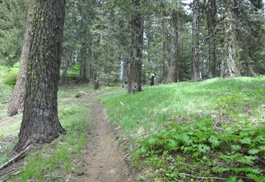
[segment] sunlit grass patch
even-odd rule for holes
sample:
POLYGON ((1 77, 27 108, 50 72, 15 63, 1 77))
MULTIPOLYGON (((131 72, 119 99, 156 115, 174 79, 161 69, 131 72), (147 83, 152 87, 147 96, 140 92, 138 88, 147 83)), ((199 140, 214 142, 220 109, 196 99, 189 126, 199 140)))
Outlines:
POLYGON ((132 134, 136 132, 140 126, 145 126, 149 129, 159 126, 163 126, 164 122, 178 122, 183 120, 187 121, 191 121, 198 116, 202 116, 223 114, 230 118, 234 118, 235 113, 243 118, 243 115, 246 114, 246 109, 249 112, 248 117, 253 119, 261 117, 265 100, 265 95, 264 91, 265 85, 265 77, 255 78, 246 78, 231 79, 214 79, 196 83, 188 82, 150 87, 145 87, 144 91, 136 94, 128 95, 126 91, 118 92, 108 96, 101 98, 101 100, 106 107, 110 118, 112 122, 123 126, 124 131, 132 134))
POLYGON ((13 89, 10 85, 7 85, 2 82, 1 77, 0 78, 0 120, 5 114, 6 116, 6 112, 7 110, 8 104, 11 98, 11 96, 13 89))
POLYGON ((15 136, 17 136, 18 132, 20 128, 22 116, 21 115, 19 116, 15 116, 17 117, 7 119, 2 121, 0 124, 1 128, 0 126, 0 136, 3 138, 15 136))
POLYGON ((74 97, 79 91, 90 92, 92 91, 92 87, 91 84, 90 84, 84 83, 86 84, 82 84, 74 85, 76 84, 70 85, 64 85, 60 86, 60 88, 58 92, 60 98, 61 97, 74 97))
POLYGON ((0 73, 1 81, 5 84, 13 87, 15 85, 17 77, 19 70, 19 65, 15 65, 15 66, 10 68, 4 67, 0 67, 0 73))
POLYGON ((152 87, 145 87, 143 92, 129 95, 124 91, 102 97, 101 100, 107 109, 108 114, 112 123, 121 127, 120 135, 124 138, 129 138, 133 141, 132 150, 133 151, 132 158, 137 167, 147 169, 140 178, 145 178, 149 175, 150 179, 144 180, 170 181, 183 180, 185 181, 196 180, 201 176, 209 177, 213 176, 220 177, 235 179, 239 176, 256 181, 262 181, 265 174, 262 162, 258 159, 263 158, 261 161, 264 161, 265 131, 265 114, 265 75, 255 78, 244 77, 229 79, 223 79, 217 78, 195 83, 191 82, 187 82, 165 85, 159 85, 152 87), (237 150, 233 146, 241 147, 237 150))

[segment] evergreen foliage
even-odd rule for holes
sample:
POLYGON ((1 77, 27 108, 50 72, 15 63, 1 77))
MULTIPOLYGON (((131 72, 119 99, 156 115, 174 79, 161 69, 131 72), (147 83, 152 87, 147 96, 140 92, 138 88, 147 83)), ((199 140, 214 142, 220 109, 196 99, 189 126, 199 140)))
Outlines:
POLYGON ((11 66, 15 63, 19 61, 21 55, 22 45, 24 38, 25 27, 27 15, 28 8, 28 4, 29 4, 28 0, 2 0, 4 1, 0 1, 0 64, 2 65, 11 66))

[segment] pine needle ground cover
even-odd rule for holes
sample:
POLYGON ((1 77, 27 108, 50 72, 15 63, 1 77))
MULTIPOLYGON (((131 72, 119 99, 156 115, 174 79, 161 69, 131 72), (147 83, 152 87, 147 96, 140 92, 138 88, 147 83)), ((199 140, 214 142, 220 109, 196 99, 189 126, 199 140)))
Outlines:
POLYGON ((108 114, 112 124, 121 127, 119 133, 121 140, 125 141, 129 139, 131 141, 130 152, 131 163, 140 171, 137 177, 139 181, 220 181, 254 181, 258 182, 265 181, 265 85, 265 77, 261 76, 256 78, 250 78, 246 77, 230 79, 213 79, 196 83, 188 82, 150 87, 144 88, 144 91, 136 94, 128 95, 123 91, 100 98, 107 109, 108 114))

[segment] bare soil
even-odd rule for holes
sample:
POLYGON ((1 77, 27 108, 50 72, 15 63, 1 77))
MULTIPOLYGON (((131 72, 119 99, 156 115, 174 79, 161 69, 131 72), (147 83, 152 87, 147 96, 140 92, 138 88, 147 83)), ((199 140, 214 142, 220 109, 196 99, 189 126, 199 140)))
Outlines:
POLYGON ((89 128, 88 135, 88 145, 84 153, 85 167, 86 168, 81 176, 72 178, 68 181, 82 182, 80 181, 89 182, 133 182, 133 178, 130 173, 130 169, 119 150, 115 143, 114 136, 105 111, 103 107, 99 102, 89 99, 91 105, 92 115, 92 124, 89 128))

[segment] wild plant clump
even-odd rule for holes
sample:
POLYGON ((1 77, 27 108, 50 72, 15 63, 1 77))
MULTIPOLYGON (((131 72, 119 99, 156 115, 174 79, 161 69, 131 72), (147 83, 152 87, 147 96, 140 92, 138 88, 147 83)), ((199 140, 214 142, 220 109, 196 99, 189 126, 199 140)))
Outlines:
POLYGON ((173 181, 182 177, 195 178, 203 176, 210 177, 214 176, 235 181, 238 179, 251 179, 257 182, 264 181, 265 179, 265 172, 264 168, 265 162, 265 123, 263 123, 259 126, 254 126, 247 122, 244 123, 235 123, 231 125, 223 126, 223 132, 217 132, 212 123, 213 123, 208 117, 187 125, 181 125, 171 124, 169 128, 166 130, 161 131, 139 142, 140 149, 134 154, 135 160, 143 158, 146 160, 145 165, 153 167, 161 178, 173 181), (240 127, 235 127, 239 124, 242 126, 240 127))

